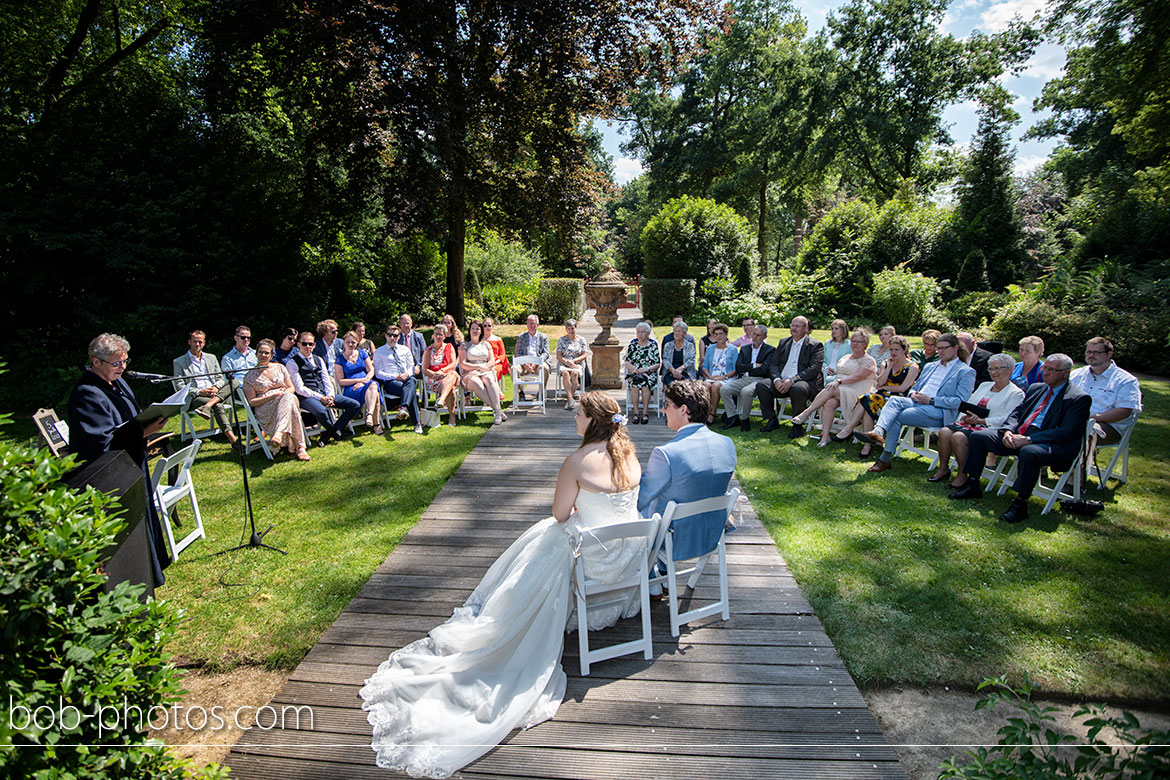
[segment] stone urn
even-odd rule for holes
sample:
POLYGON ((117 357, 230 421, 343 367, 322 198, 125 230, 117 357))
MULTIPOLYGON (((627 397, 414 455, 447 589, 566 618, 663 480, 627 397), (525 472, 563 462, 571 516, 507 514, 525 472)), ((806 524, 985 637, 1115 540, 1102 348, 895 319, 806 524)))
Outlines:
POLYGON ((592 358, 592 379, 594 388, 613 389, 621 387, 620 357, 621 347, 616 337, 612 335, 611 328, 618 318, 618 306, 626 300, 626 285, 619 274, 610 266, 600 276, 586 284, 587 298, 595 307, 595 318, 602 329, 591 344, 592 358))

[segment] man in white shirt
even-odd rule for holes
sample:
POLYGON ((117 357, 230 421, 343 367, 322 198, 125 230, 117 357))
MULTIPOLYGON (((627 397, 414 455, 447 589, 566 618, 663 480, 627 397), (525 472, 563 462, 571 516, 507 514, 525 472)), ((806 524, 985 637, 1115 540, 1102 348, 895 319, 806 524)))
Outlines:
POLYGON ((311 413, 325 431, 318 442, 323 446, 331 438, 339 440, 351 435, 348 428, 349 421, 361 410, 361 403, 340 393, 334 394, 332 379, 323 357, 314 353, 315 338, 313 333, 306 331, 299 334, 297 342, 298 350, 294 351, 285 362, 302 409, 311 413), (340 415, 336 422, 331 422, 327 410, 330 406, 341 411, 340 415))
POLYGON ((420 379, 422 375, 422 362, 423 354, 427 347, 427 343, 422 334, 413 329, 413 320, 409 314, 403 314, 400 318, 398 327, 399 333, 399 343, 410 351, 414 364, 413 377, 420 379))
MULTIPOLYGON (((760 386, 757 390, 762 414, 765 419, 764 433, 776 430, 779 426, 775 410, 775 399, 786 397, 791 399, 794 417, 806 409, 809 401, 821 388, 823 383, 822 368, 824 349, 819 341, 809 336, 810 324, 806 317, 797 315, 790 323, 790 337, 780 341, 772 355, 768 375, 771 382, 760 386)), ((794 424, 789 433, 789 438, 797 438, 804 432, 804 426, 794 424)))
POLYGON ((417 397, 417 380, 415 376, 416 363, 410 348, 401 343, 401 328, 390 326, 385 333, 386 343, 375 350, 372 358, 376 379, 381 384, 386 395, 401 397, 400 407, 408 410, 415 432, 421 434, 423 430, 419 420, 417 397))
POLYGON ((1131 415, 1142 410, 1142 400, 1139 382, 1133 375, 1117 366, 1113 359, 1113 344, 1105 337, 1095 337, 1087 342, 1085 350, 1085 361, 1087 365, 1073 372, 1069 380, 1092 398, 1090 416, 1100 430, 1097 437, 1097 444, 1117 444, 1127 430, 1135 423, 1131 415))
MULTIPOLYGON (((189 333, 189 351, 173 361, 173 374, 189 377, 194 390, 189 403, 189 411, 209 419, 214 414, 217 424, 232 445, 237 444, 237 438, 222 402, 229 401, 239 384, 224 375, 215 355, 202 351, 207 339, 205 333, 199 329, 189 333)), ((186 382, 174 380, 175 389, 179 389, 186 382)))
POLYGON ((256 367, 258 361, 254 350, 250 348, 251 335, 250 328, 244 324, 236 328, 234 338, 235 343, 232 349, 225 353, 221 361, 221 368, 235 381, 242 384, 244 376, 250 369, 256 367))

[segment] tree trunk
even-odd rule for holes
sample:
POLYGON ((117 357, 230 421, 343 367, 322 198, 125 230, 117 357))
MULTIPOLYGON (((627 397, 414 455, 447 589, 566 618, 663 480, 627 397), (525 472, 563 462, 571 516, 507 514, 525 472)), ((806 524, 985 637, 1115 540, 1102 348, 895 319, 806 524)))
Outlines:
POLYGON ((798 253, 802 243, 804 235, 804 218, 802 214, 798 212, 795 216, 794 237, 794 253, 798 253))
POLYGON ((759 272, 761 277, 767 276, 766 239, 767 197, 767 189, 768 183, 766 175, 760 182, 759 191, 759 209, 758 220, 757 249, 759 257, 759 272))
POLYGON ((466 199, 467 155, 465 89, 458 29, 458 17, 457 2, 449 2, 446 7, 450 39, 446 56, 447 98, 449 109, 449 124, 445 129, 446 134, 445 153, 450 179, 447 195, 447 240, 446 244, 447 266, 446 308, 460 328, 466 329, 466 316, 464 298, 464 266, 467 206, 466 199))
POLYGON ((451 314, 460 328, 466 328, 466 314, 464 304, 464 265, 466 225, 462 197, 456 202, 456 197, 451 197, 448 207, 448 236, 446 244, 447 270, 446 311, 451 314))

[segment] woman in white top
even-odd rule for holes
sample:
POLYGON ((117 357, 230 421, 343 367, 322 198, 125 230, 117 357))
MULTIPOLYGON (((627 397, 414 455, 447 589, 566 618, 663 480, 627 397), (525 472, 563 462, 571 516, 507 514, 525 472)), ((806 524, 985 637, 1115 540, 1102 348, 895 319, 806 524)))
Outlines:
POLYGON ((803 412, 790 420, 793 426, 803 426, 817 409, 823 406, 821 439, 818 446, 824 447, 829 443, 833 418, 839 406, 847 420, 852 414, 852 410, 861 395, 872 392, 877 371, 877 366, 872 356, 865 351, 871 335, 865 330, 857 329, 850 339, 851 353, 840 360, 836 368, 836 378, 823 389, 803 412))
POLYGON ((985 420, 970 412, 962 414, 954 424, 943 428, 938 432, 939 467, 927 481, 933 483, 943 481, 950 476, 950 458, 953 453, 961 470, 967 455, 968 447, 967 432, 986 429, 995 431, 1000 428, 1011 413, 1023 401, 1024 391, 1009 381, 1016 362, 1008 355, 1002 353, 991 356, 987 367, 993 381, 983 383, 969 396, 968 403, 987 408, 989 413, 985 420))
POLYGON ((848 326, 844 320, 836 319, 830 325, 831 338, 823 344, 824 354, 822 368, 823 384, 828 385, 835 377, 837 363, 851 351, 848 326))
POLYGON ((717 323, 710 329, 713 340, 711 346, 707 347, 704 357, 702 371, 703 382, 710 396, 710 409, 712 413, 708 415, 707 424, 712 424, 715 420, 715 415, 720 399, 720 389, 724 381, 732 379, 736 376, 735 368, 738 350, 728 342, 729 330, 727 324, 717 323))
POLYGON ((459 352, 459 365, 463 386, 484 401, 493 410, 495 423, 502 423, 505 419, 502 411, 500 390, 496 377, 496 359, 490 346, 484 337, 483 322, 473 321, 468 324, 468 341, 461 346, 459 352))

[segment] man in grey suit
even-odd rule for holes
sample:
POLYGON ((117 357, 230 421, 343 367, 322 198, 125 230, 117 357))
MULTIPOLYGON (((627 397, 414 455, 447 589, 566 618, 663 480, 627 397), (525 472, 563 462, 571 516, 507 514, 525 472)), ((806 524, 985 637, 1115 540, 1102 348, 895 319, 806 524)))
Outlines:
MULTIPOLYGON (((709 395, 703 383, 692 380, 679 380, 663 388, 666 421, 669 428, 677 432, 676 438, 652 451, 641 481, 638 502, 639 513, 644 517, 663 512, 670 501, 684 503, 726 494, 737 461, 736 450, 732 440, 707 428, 705 422, 709 413, 709 395)), ((716 513, 709 519, 722 525, 727 519, 716 513)))
MULTIPOLYGON (((514 360, 523 357, 537 358, 544 367, 546 380, 551 367, 549 337, 538 330, 539 320, 537 314, 530 314, 527 318, 527 330, 518 336, 515 347, 514 360)), ((538 373, 540 368, 531 364, 518 367, 522 376, 530 377, 538 373)), ((524 394, 521 389, 519 396, 524 401, 524 394)))
MULTIPOLYGON (((207 339, 205 333, 199 329, 189 333, 189 351, 173 361, 173 374, 191 377, 193 389, 189 404, 189 411, 209 419, 213 413, 217 423, 230 443, 237 444, 237 437, 230 423, 223 402, 230 403, 233 394, 240 384, 233 379, 229 379, 223 372, 216 356, 202 351, 207 339)), ((175 390, 187 383, 180 380, 174 380, 175 390)))

